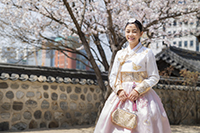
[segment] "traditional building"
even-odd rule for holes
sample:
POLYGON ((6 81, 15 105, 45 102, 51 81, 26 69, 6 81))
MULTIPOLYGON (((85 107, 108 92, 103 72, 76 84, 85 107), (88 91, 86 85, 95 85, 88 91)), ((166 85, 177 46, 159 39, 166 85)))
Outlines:
POLYGON ((192 72, 200 72, 200 52, 189 50, 184 49, 175 47, 176 46, 169 46, 171 47, 164 48, 161 52, 156 55, 156 57, 158 68, 161 72, 162 71, 166 68, 170 66, 173 66, 175 68, 173 72, 172 71, 172 76, 180 76, 179 74, 180 70, 184 69, 188 70, 192 72))

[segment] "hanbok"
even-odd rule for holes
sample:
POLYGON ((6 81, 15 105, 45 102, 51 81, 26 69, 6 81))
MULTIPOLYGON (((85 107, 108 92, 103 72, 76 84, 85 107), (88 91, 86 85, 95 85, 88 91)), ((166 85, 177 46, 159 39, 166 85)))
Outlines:
MULTIPOLYGON (((143 47, 140 42, 137 46, 132 49, 129 46, 126 48, 117 52, 111 72, 109 78, 111 88, 112 87, 113 91, 110 95, 105 104, 102 110, 95 128, 94 133, 171 133, 171 130, 167 115, 164 109, 160 98, 152 88, 156 84, 157 84, 160 78, 157 67, 154 54, 149 48, 143 47), (132 90, 133 82, 135 82, 137 87, 133 88, 140 93, 140 97, 136 100, 137 110, 137 127, 131 130, 124 128, 118 126, 112 123, 111 118, 111 113, 115 110, 118 103, 119 99, 116 93, 121 89, 123 89, 129 94, 132 90), (117 75, 120 64, 126 55, 129 54, 126 60, 121 67, 119 74, 117 75)), ((133 111, 134 101, 126 100, 120 107, 130 111, 133 111)))

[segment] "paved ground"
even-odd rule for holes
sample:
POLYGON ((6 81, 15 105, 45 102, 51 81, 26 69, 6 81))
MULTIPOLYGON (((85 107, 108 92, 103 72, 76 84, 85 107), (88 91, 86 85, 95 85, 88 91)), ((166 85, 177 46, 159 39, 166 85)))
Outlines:
MULTIPOLYGON (((74 126, 76 127, 72 127, 68 129, 60 129, 44 130, 30 130, 18 132, 1 132, 4 133, 93 133, 94 127, 95 126, 74 126)), ((172 133, 200 133, 200 125, 196 126, 192 126, 178 125, 179 126, 175 125, 171 125, 172 133)))

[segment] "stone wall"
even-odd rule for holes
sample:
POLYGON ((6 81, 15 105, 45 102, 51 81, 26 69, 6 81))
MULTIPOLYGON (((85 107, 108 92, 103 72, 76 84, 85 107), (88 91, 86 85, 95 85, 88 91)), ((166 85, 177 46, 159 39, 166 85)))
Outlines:
POLYGON ((101 91, 98 86, 94 85, 80 84, 70 84, 60 83, 52 82, 54 83, 42 82, 35 82, 15 80, 0 80, 0 131, 11 130, 22 130, 40 128, 50 128, 67 127, 73 125, 90 124, 94 123, 97 115, 99 105, 102 98, 101 91))
POLYGON ((173 85, 169 86, 165 85, 161 88, 163 89, 159 89, 158 84, 154 89, 161 99, 162 102, 169 119, 170 124, 187 124, 185 125, 199 124, 200 122, 200 103, 199 98, 200 100, 200 94, 199 87, 196 88, 198 89, 194 91, 188 90, 190 89, 186 86, 177 86, 173 85))
MULTIPOLYGON (((51 83, 47 82, 39 82, 37 81, 33 82, 29 81, 13 80, 8 79, 6 80, 0 80, 0 131, 13 130, 21 130, 43 128, 66 128, 73 125, 94 124, 95 120, 97 116, 98 108, 102 99, 102 93, 98 86, 94 84, 81 84, 80 82, 72 83, 59 83, 55 82, 51 83)), ((177 86, 171 85, 171 88, 166 86, 156 85, 154 89, 160 97, 163 103, 165 109, 169 118, 171 124, 177 124, 180 118, 186 113, 187 109, 192 108, 188 113, 187 117, 182 121, 178 124, 197 124, 200 119, 200 103, 197 99, 200 99, 200 91, 193 92, 183 88, 177 86), (194 103, 194 96, 196 97, 197 101, 198 102, 194 103)))

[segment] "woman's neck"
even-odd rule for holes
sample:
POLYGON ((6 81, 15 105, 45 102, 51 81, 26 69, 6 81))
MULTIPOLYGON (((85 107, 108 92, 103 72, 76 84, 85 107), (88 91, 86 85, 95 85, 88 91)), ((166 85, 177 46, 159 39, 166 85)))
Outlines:
POLYGON ((139 42, 137 43, 129 43, 129 47, 132 49, 136 47, 137 46, 139 42))

